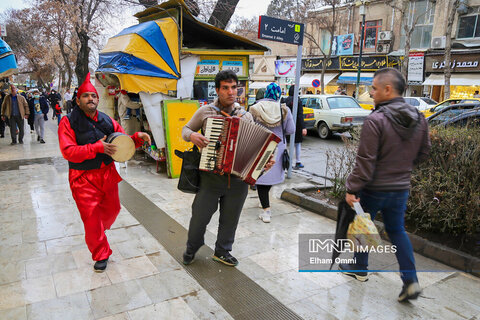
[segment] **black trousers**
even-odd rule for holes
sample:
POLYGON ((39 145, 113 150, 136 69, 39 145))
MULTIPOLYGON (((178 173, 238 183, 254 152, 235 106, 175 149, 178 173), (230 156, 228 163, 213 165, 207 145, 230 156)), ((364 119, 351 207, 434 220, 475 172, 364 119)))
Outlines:
POLYGON ((10 132, 11 134, 12 142, 17 142, 16 139, 16 133, 17 127, 18 125, 19 135, 19 142, 23 141, 24 133, 24 119, 20 116, 11 116, 9 119, 10 132))
POLYGON ((5 129, 5 125, 6 127, 5 121, 0 118, 0 136, 4 137, 5 129))
POLYGON ((201 179, 199 192, 197 193, 192 205, 192 215, 189 226, 187 245, 187 251, 190 253, 196 253, 201 246, 204 245, 204 234, 213 214, 220 208, 219 224, 215 246, 215 253, 221 255, 231 251, 234 242, 236 230, 241 212, 248 193, 248 185, 236 177, 231 176, 229 180, 227 175, 219 175, 207 172, 200 172, 201 179))
POLYGON ((270 207, 269 200, 269 192, 271 188, 271 185, 257 185, 257 191, 259 198, 261 204, 263 209, 268 208, 270 207))

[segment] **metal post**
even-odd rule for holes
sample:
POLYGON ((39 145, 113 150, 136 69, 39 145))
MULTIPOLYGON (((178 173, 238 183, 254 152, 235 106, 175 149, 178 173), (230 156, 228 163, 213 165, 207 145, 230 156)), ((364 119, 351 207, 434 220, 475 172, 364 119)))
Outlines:
MULTIPOLYGON (((300 79, 301 66, 302 54, 302 50, 303 46, 299 44, 297 51, 296 69, 295 80, 294 95, 292 113, 294 123, 296 129, 296 122, 298 110, 299 87, 300 79)), ((287 173, 287 178, 291 178, 292 173, 293 155, 294 151, 294 147, 295 133, 290 135, 289 155, 290 153, 290 164, 287 173)))
POLYGON ((360 44, 360 49, 358 61, 357 75, 356 86, 356 90, 355 97, 358 101, 359 97, 359 87, 360 83, 361 67, 362 56, 363 52, 365 27, 365 14, 363 10, 362 19, 361 37, 360 44))

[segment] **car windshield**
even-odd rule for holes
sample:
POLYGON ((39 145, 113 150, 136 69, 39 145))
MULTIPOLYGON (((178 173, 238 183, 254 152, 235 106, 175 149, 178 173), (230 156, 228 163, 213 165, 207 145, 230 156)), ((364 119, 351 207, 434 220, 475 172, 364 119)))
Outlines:
POLYGON ((350 97, 330 97, 326 99, 330 109, 335 109, 354 108, 361 108, 359 104, 358 104, 356 100, 350 97))
POLYGON ((422 100, 428 104, 431 105, 436 105, 437 103, 437 102, 429 98, 422 97, 421 100, 422 100))
POLYGON ((436 125, 442 123, 459 115, 465 112, 471 111, 473 109, 469 108, 453 108, 455 109, 446 110, 446 111, 439 114, 438 115, 429 117, 428 122, 432 125, 436 125))

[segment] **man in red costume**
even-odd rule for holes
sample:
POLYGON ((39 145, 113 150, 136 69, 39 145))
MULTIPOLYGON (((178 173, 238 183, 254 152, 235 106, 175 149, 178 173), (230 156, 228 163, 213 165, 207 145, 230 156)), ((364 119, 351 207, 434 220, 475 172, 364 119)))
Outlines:
MULTIPOLYGON (((71 190, 84 224, 86 244, 92 254, 92 258, 95 262, 94 267, 95 271, 101 272, 106 269, 108 259, 112 252, 104 232, 113 224, 120 210, 120 204, 118 190, 118 183, 122 180, 117 172, 111 155, 115 154, 116 146, 105 142, 107 136, 114 132, 125 133, 122 127, 114 120, 107 115, 97 110, 99 100, 97 91, 90 81, 90 74, 88 74, 84 82, 78 89, 76 100, 77 104, 70 113, 61 120, 58 131, 60 147, 63 156, 69 163, 69 181, 71 190)), ((132 137, 135 143, 135 147, 140 147, 146 140, 150 145, 150 138, 147 133, 137 132, 132 137)))

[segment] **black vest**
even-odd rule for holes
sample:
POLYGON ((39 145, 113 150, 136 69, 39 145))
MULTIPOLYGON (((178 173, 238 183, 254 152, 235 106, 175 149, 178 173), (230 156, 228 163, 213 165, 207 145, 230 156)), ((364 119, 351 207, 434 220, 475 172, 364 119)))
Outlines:
MULTIPOLYGON (((93 144, 105 136, 109 136, 114 130, 113 123, 110 117, 102 112, 98 112, 97 121, 87 117, 83 111, 78 107, 74 107, 71 113, 67 115, 71 127, 75 134, 77 144, 80 145, 93 144)), ((80 163, 74 163, 69 161, 69 168, 79 170, 89 170, 101 168, 103 162, 106 165, 111 163, 114 160, 109 156, 103 153, 98 153, 95 158, 84 161, 80 163)))

